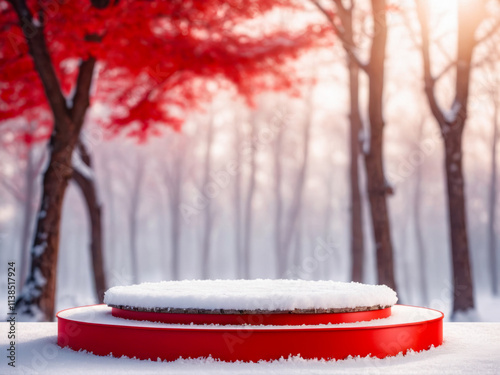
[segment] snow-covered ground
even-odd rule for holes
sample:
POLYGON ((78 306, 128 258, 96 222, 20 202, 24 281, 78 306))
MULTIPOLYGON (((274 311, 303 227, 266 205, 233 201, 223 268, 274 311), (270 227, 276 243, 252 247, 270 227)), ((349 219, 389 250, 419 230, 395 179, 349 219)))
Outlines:
MULTIPOLYGON (((2 355, 0 374, 48 374, 52 375, 65 374, 104 374, 108 375, 137 373, 142 374, 158 373, 179 374, 303 374, 381 374, 385 375, 400 374, 472 374, 491 375, 500 373, 500 323, 445 323, 444 328, 444 344, 429 351, 384 359, 366 358, 356 358, 339 361, 308 361, 298 358, 285 359, 269 363, 230 363, 218 362, 211 359, 178 360, 174 362, 161 362, 143 361, 126 358, 99 357, 84 353, 59 348, 56 344, 57 327, 56 323, 19 323, 17 327, 18 339, 16 346, 16 369, 7 366, 7 359, 2 355)), ((7 334, 0 336, 2 351, 6 353, 7 341, 7 334)), ((0 332, 7 332, 9 324, 0 322, 0 332)))

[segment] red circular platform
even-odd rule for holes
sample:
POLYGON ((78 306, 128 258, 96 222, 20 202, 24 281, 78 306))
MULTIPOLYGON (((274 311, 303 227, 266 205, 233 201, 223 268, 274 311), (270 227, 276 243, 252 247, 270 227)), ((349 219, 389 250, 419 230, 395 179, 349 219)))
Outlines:
POLYGON ((329 324, 358 322, 384 318, 391 316, 391 307, 368 311, 364 311, 344 313, 331 313, 299 314, 281 313, 259 314, 198 314, 190 313, 188 314, 135 311, 112 307, 112 315, 119 318, 142 321, 159 322, 173 324, 195 324, 199 325, 208 324, 233 325, 308 325, 329 324))
POLYGON ((112 316, 111 309, 105 305, 95 305, 65 310, 58 313, 58 345, 76 350, 86 350, 97 355, 106 355, 134 357, 139 359, 164 360, 175 360, 181 357, 186 358, 211 357, 225 361, 248 361, 271 360, 299 355, 303 358, 344 359, 349 356, 371 356, 382 358, 410 350, 419 351, 442 344, 443 334, 442 322, 443 314, 439 311, 417 307, 398 305, 392 307, 392 317, 366 322, 325 325, 290 326, 241 326, 191 325, 156 323, 122 319, 112 316))

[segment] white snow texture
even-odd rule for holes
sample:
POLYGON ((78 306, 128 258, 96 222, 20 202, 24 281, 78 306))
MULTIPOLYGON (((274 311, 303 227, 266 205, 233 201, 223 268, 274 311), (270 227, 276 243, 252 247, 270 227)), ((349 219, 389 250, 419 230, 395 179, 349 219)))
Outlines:
MULTIPOLYGON (((357 357, 339 361, 307 360, 296 357, 271 362, 249 363, 234 363, 222 362, 211 359, 180 359, 174 362, 138 360, 124 358, 103 357, 58 347, 56 343, 57 323, 19 323, 17 326, 18 338, 16 342, 17 355, 15 368, 7 366, 5 357, 0 372, 6 375, 26 374, 55 375, 121 374, 166 374, 199 375, 203 374, 222 375, 242 375, 259 374, 263 375, 336 374, 364 374, 383 375, 420 374, 472 374, 491 375, 500 373, 500 323, 444 323, 444 345, 421 353, 411 352, 404 356, 390 357, 383 359, 357 357)), ((0 337, 0 347, 9 348, 8 336, 3 334, 0 337)), ((7 332, 9 323, 0 323, 0 331, 7 332)))
POLYGON ((118 286, 110 288, 105 294, 104 302, 109 305, 120 305, 133 307, 154 308, 171 308, 220 309, 282 311, 297 309, 324 309, 366 307, 378 305, 385 306, 391 306, 397 303, 397 295, 392 289, 384 285, 369 285, 353 282, 349 283, 330 281, 282 280, 256 279, 258 280, 199 280, 165 281, 157 283, 146 283, 129 286, 118 286))

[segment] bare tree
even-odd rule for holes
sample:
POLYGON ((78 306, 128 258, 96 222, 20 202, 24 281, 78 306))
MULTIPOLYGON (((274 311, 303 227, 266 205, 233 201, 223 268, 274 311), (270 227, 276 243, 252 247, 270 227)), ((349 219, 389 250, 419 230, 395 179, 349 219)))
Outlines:
MULTIPOLYGON (((342 26, 342 34, 339 34, 346 54, 346 63, 349 76, 349 104, 350 108, 349 117, 349 146, 350 158, 349 167, 350 189, 350 236, 351 256, 352 260, 351 265, 351 280, 361 282, 363 278, 364 254, 364 248, 363 221, 362 217, 363 207, 363 201, 361 196, 360 187, 359 168, 362 161, 361 157, 361 143, 363 128, 363 124, 360 111, 359 94, 359 78, 360 66, 359 61, 354 53, 355 46, 354 31, 354 2, 350 2, 350 6, 346 7, 339 1, 334 1, 337 7, 338 13, 338 17, 342 26)), ((336 24, 333 16, 326 11, 317 0, 312 0, 315 5, 326 15, 328 19, 333 25, 336 32, 340 30, 336 24)))
POLYGON ((96 60, 89 56, 79 64, 76 86, 72 100, 67 101, 63 94, 47 47, 43 24, 37 21, 25 1, 11 1, 13 7, 25 33, 25 39, 36 70, 42 83, 53 116, 54 126, 49 145, 49 161, 43 177, 41 201, 31 253, 32 254, 30 270, 27 280, 16 302, 17 313, 36 320, 53 320, 54 314, 56 287, 56 275, 59 246, 60 222, 63 200, 67 185, 72 176, 71 158, 78 139, 89 104, 89 93, 96 60))
MULTIPOLYGON (((473 283, 470 262, 466 215, 462 144, 464 131, 468 113, 469 92, 473 53, 478 44, 483 40, 476 39, 476 31, 486 18, 486 5, 489 0, 482 0, 471 2, 458 2, 458 28, 456 60, 451 62, 439 75, 433 75, 430 49, 429 6, 427 0, 416 0, 418 19, 420 24, 421 38, 420 46, 423 62, 425 93, 432 114, 437 122, 443 138, 445 153, 445 169, 447 189, 448 205, 449 228, 451 243, 453 278, 453 313, 474 309, 474 302, 473 283), (455 82, 454 99, 449 111, 443 110, 436 96, 435 87, 439 79, 454 67, 455 69, 455 82)), ((497 29, 498 25, 491 30, 497 29)))
MULTIPOLYGON (((302 208, 303 192, 306 180, 308 165, 311 126, 312 122, 312 92, 311 89, 307 96, 303 122, 302 127, 302 152, 298 166, 298 170, 294 181, 291 202, 287 214, 282 223, 276 223, 279 228, 278 246, 277 250, 278 256, 277 269, 278 277, 285 277, 289 263, 289 258, 290 250, 295 231, 297 230, 297 225, 300 214, 302 208)), ((276 186, 276 194, 281 194, 281 165, 279 161, 277 164, 280 177, 276 186)), ((282 135, 280 130, 279 137, 279 150, 281 150, 282 135)), ((282 202, 280 204, 280 219, 283 212, 282 202)), ((277 157, 281 157, 277 153, 277 157)))
POLYGON ((394 265, 390 226, 387 204, 387 195, 392 193, 392 189, 388 188, 383 169, 383 130, 384 126, 383 103, 385 60, 385 55, 387 36, 387 21, 386 17, 387 5, 386 0, 371 0, 374 26, 370 55, 370 60, 367 70, 369 78, 369 93, 368 116, 370 124, 370 134, 369 149, 365 156, 365 163, 367 179, 367 184, 376 249, 377 259, 378 282, 397 290, 394 274, 394 265))
POLYGON ((144 159, 141 153, 139 152, 136 157, 135 164, 132 172, 131 181, 130 202, 128 215, 129 229, 129 236, 131 261, 132 281, 136 285, 139 281, 139 261, 138 238, 137 240, 138 232, 139 220, 140 198, 140 194, 143 178, 145 172, 144 159))
MULTIPOLYGON (((94 279, 94 287, 98 301, 102 303, 105 290, 107 289, 105 278, 102 239, 101 210, 96 191, 93 172, 91 168, 92 164, 90 155, 83 144, 79 142, 74 159, 73 163, 73 180, 82 193, 87 210, 89 214, 90 234, 91 239, 89 248, 92 261, 92 267, 94 279)), ((33 200, 37 193, 35 184, 45 161, 45 153, 36 158, 33 144, 27 144, 26 148, 25 175, 24 187, 22 189, 14 186, 6 180, 2 179, 3 184, 23 206, 23 216, 21 233, 20 264, 20 289, 27 276, 29 264, 29 248, 28 244, 32 233, 35 208, 33 200)), ((34 125, 29 123, 27 132, 32 134, 35 130, 34 125)))
MULTIPOLYGON (((333 210, 332 200, 334 189, 334 182, 335 178, 333 173, 327 173, 325 180, 326 190, 326 194, 327 198, 324 210, 324 215, 322 236, 326 239, 332 235, 332 225, 333 221, 332 219, 334 208, 333 210)), ((331 272, 331 268, 332 262, 329 256, 322 264, 322 274, 324 279, 328 279, 331 272)), ((333 168, 334 161, 332 155, 328 159, 329 164, 329 168, 333 168)))
POLYGON ((23 211, 23 220, 21 232, 21 246, 20 250, 21 254, 21 264, 20 283, 19 288, 21 289, 28 274, 29 260, 29 240, 31 237, 33 217, 35 209, 32 199, 35 195, 35 182, 40 170, 36 168, 34 158, 32 146, 27 146, 28 149, 25 172, 26 180, 25 185, 23 211))
POLYGON ((368 77, 368 109, 369 131, 368 150, 366 150, 364 159, 367 181, 366 179, 370 207, 372 227, 376 250, 378 282, 387 285, 396 291, 396 284, 394 274, 394 265, 389 216, 387 204, 387 195, 392 194, 392 190, 388 185, 384 175, 383 158, 383 138, 384 120, 383 111, 385 59, 387 36, 387 11, 388 5, 386 0, 371 0, 371 16, 372 28, 371 43, 368 63, 364 63, 357 55, 358 48, 353 36, 353 16, 355 9, 355 1, 349 0, 347 7, 342 0, 333 0, 335 7, 335 12, 331 12, 324 7, 316 0, 311 0, 326 17, 337 36, 341 40, 348 57, 351 111, 350 115, 351 127, 351 198, 352 212, 351 225, 353 264, 352 277, 360 278, 363 270, 360 266, 363 249, 361 197, 359 193, 359 174, 356 174, 358 153, 357 142, 362 125, 359 107, 359 92, 358 71, 362 70, 368 77))
POLYGON ((179 273, 180 267, 180 250, 182 235, 182 228, 181 207, 183 196, 183 185, 185 181, 187 157, 186 153, 189 143, 189 141, 186 134, 172 133, 168 145, 168 158, 162 165, 164 183, 167 188, 170 223, 171 265, 171 276, 173 280, 177 280, 181 277, 179 273))
POLYGON ((79 140, 73 159, 79 160, 77 162, 73 161, 73 174, 72 178, 79 188, 83 196, 89 217, 90 235, 90 250, 94 280, 94 286, 96 295, 99 303, 103 303, 104 298, 104 294, 107 289, 105 273, 103 247, 103 239, 101 209, 101 204, 98 198, 97 189, 95 183, 95 175, 92 166, 92 159, 83 142, 79 140))
POLYGON ((104 200, 106 203, 106 210, 103 212, 105 220, 107 220, 106 231, 106 252, 111 259, 116 259, 119 255, 117 252, 118 244, 116 244, 117 239, 116 234, 117 233, 116 226, 117 228, 115 205, 115 192, 113 186, 113 178, 114 180, 112 164, 115 159, 115 151, 110 146, 105 154, 98 159, 103 169, 103 175, 107 178, 103 178, 101 186, 104 194, 104 200))
POLYGON ((284 135, 283 127, 280 127, 277 132, 274 144, 273 154, 274 168, 274 200, 275 204, 274 231, 274 237, 276 257, 276 262, 277 276, 279 277, 281 272, 280 263, 285 262, 282 258, 282 251, 281 247, 282 239, 282 228, 283 206, 282 186, 283 172, 282 160, 284 135))
POLYGON ((252 113, 250 120, 250 129, 249 140, 251 145, 250 160, 249 158, 250 167, 248 179, 248 184, 245 203, 245 211, 243 239, 243 277, 249 280, 251 271, 251 258, 252 240, 253 218, 253 203, 256 186, 256 172, 257 168, 256 163, 256 155, 257 151, 256 146, 257 126, 257 122, 255 113, 252 113))
MULTIPOLYGON (((201 274, 203 279, 209 279, 210 261, 213 223, 212 202, 212 198, 208 197, 206 206, 204 208, 204 223, 202 245, 202 253, 201 274)), ((214 119, 212 114, 208 121, 208 125, 206 130, 205 153, 204 168, 202 184, 202 189, 208 190, 211 178, 210 173, 212 169, 212 151, 214 135, 214 119)))
POLYGON ((293 250, 292 248, 293 258, 292 262, 295 267, 300 266, 302 260, 305 254, 303 254, 303 234, 304 230, 303 226, 303 209, 298 215, 296 223, 296 228, 293 234, 293 250))
POLYGON ((400 214, 401 216, 398 220, 398 228, 397 232, 399 236, 395 238, 399 239, 398 248, 398 256, 402 270, 402 276, 399 284, 400 288, 398 298, 399 303, 409 303, 413 300, 412 285, 412 278, 411 259, 410 248, 408 244, 410 213, 405 205, 402 209, 400 214))
MULTIPOLYGON (((418 265, 420 290, 422 301, 422 305, 426 306, 429 302, 429 291, 426 272, 427 266, 427 247, 425 243, 425 238, 422 226, 422 215, 421 210, 422 204, 422 181, 424 177, 423 172, 423 167, 422 163, 417 163, 415 173, 415 182, 413 200, 413 219, 418 265)), ((422 144, 423 133, 425 122, 425 118, 423 117, 420 122, 418 127, 417 142, 418 147, 422 144)))
POLYGON ((242 185, 241 170, 242 158, 241 156, 242 138, 240 123, 241 123, 236 115, 235 122, 233 127, 235 132, 234 136, 235 138, 234 144, 235 156, 235 162, 239 169, 238 173, 235 174, 234 179, 234 213, 235 219, 234 223, 236 264, 237 275, 240 279, 245 277, 245 265, 243 253, 242 240, 242 185))
POLYGON ((498 128, 499 109, 500 103, 498 92, 498 87, 494 86, 491 91, 492 102, 494 110, 493 115, 493 136, 491 142, 491 174, 489 188, 488 217, 488 248, 490 272, 492 292, 494 296, 498 295, 498 279, 497 256, 496 241, 497 243, 496 228, 496 210, 498 198, 497 197, 497 181, 498 177, 497 156, 498 143, 500 139, 500 132, 498 128))
MULTIPOLYGON (((45 152, 37 157, 36 154, 34 144, 21 145, 23 155, 20 159, 23 163, 24 169, 22 179, 17 183, 2 176, 0 180, 5 189, 9 192, 22 207, 23 214, 22 219, 20 235, 20 265, 19 289, 22 289, 28 273, 30 256, 29 249, 29 244, 33 228, 34 214, 36 210, 36 205, 34 201, 37 190, 36 185, 37 179, 41 172, 45 159, 45 152)), ((34 130, 33 124, 27 122, 27 132, 31 134, 34 130)))

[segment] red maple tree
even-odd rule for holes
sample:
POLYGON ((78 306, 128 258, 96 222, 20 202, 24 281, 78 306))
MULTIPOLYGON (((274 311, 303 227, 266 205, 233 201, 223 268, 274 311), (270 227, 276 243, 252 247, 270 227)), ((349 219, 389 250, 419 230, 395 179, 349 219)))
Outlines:
MULTIPOLYGON (((183 121, 182 110, 191 109, 212 96, 207 81, 233 83, 240 93, 249 98, 265 89, 283 89, 291 86, 293 73, 282 67, 303 50, 318 42, 322 30, 315 25, 291 32, 278 27, 267 33, 257 31, 245 21, 264 16, 279 8, 297 6, 288 0, 176 0, 172 1, 92 0, 0 0, 0 116, 5 119, 23 117, 37 122, 40 137, 49 136, 49 162, 43 177, 43 190, 32 249, 30 274, 17 304, 18 312, 32 316, 36 319, 51 320, 54 314, 55 287, 62 202, 68 181, 79 174, 72 165, 72 155, 76 149, 85 163, 90 164, 90 156, 79 138, 89 107, 96 102, 108 109, 110 114, 96 119, 104 129, 114 132, 126 131, 129 135, 143 139, 158 132, 165 125, 179 128, 183 121)), ((80 173, 83 183, 91 183, 80 173)))

